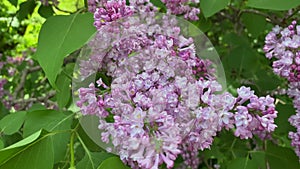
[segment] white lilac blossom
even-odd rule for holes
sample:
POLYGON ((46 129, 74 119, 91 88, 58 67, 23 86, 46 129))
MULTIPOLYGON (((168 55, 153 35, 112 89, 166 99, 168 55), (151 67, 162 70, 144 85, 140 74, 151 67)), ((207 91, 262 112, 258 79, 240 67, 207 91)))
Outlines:
MULTIPOLYGON (((83 79, 98 71, 103 72, 112 79, 111 83, 106 82, 101 78, 97 79, 96 84, 92 83, 86 88, 79 88, 79 100, 77 104, 83 115, 94 115, 99 117, 99 130, 101 130, 102 141, 106 143, 112 143, 113 147, 108 147, 109 151, 116 152, 124 162, 134 168, 157 169, 164 163, 169 168, 173 168, 175 159, 180 155, 184 158, 186 165, 196 169, 201 161, 197 158, 199 150, 209 149, 217 133, 223 129, 235 131, 235 135, 243 139, 250 138, 255 134, 269 133, 275 130, 274 118, 278 115, 274 108, 274 99, 270 97, 257 97, 250 88, 242 87, 238 90, 238 98, 227 92, 222 92, 222 87, 214 76, 215 70, 211 68, 212 62, 198 57, 193 39, 182 36, 176 20, 168 15, 162 17, 162 24, 157 24, 155 20, 156 14, 151 10, 145 13, 134 16, 125 16, 116 20, 110 20, 110 23, 97 27, 99 32, 89 44, 90 50, 90 57, 80 63, 80 72, 83 79)), ((128 9, 122 4, 114 11, 121 11, 120 9, 128 9)))
POLYGON ((278 27, 280 26, 275 26, 271 32, 266 36, 264 50, 266 53, 266 57, 270 59, 275 58, 273 65, 274 72, 279 75, 287 79, 289 83, 287 93, 289 97, 293 99, 294 106, 296 110, 296 114, 291 116, 288 121, 297 129, 296 132, 290 132, 289 137, 292 141, 291 145, 295 148, 295 152, 299 157, 300 160, 300 49, 299 51, 300 43, 300 25, 297 25, 297 21, 293 21, 288 27, 284 28, 278 27))

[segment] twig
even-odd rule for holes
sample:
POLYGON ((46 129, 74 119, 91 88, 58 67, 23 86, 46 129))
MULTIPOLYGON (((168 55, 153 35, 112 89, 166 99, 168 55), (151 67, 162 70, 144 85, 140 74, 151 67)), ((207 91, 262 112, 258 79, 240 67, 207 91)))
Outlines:
POLYGON ((36 66, 28 69, 28 73, 30 73, 41 70, 41 67, 40 66, 36 66))
POLYGON ((13 101, 14 104, 23 103, 27 104, 33 102, 41 101, 46 102, 48 102, 52 104, 54 103, 49 100, 48 99, 54 96, 55 96, 56 92, 57 91, 51 91, 47 94, 49 95, 41 96, 36 98, 22 99, 18 99, 13 101))
POLYGON ((45 96, 41 96, 36 98, 22 99, 12 100, 12 105, 16 105, 21 106, 17 109, 22 110, 26 109, 27 106, 35 102, 40 102, 46 104, 45 106, 48 107, 51 105, 56 106, 54 107, 58 107, 57 103, 53 102, 54 101, 48 100, 52 97, 55 96, 55 91, 51 91, 45 96))
POLYGON ((13 99, 16 99, 17 97, 17 96, 24 86, 25 82, 27 77, 28 71, 26 68, 22 73, 21 79, 20 82, 16 88, 13 94, 13 99))
POLYGON ((292 14, 288 15, 287 16, 283 18, 281 22, 283 23, 287 22, 285 21, 289 19, 298 13, 300 12, 300 7, 299 5, 296 9, 295 7, 295 10, 292 14))
POLYGON ((16 99, 18 95, 24 87, 27 77, 28 74, 42 69, 41 68, 40 66, 36 66, 28 69, 24 69, 22 72, 21 79, 20 77, 20 82, 17 86, 13 94, 13 98, 16 99))
POLYGON ((253 9, 245 9, 241 11, 240 15, 243 13, 251 13, 255 14, 260 15, 266 18, 267 20, 268 21, 272 23, 278 24, 281 22, 279 21, 267 14, 263 12, 253 9))
POLYGON ((267 18, 269 18, 269 15, 260 11, 252 9, 245 9, 240 12, 242 13, 252 13, 263 16, 267 18))

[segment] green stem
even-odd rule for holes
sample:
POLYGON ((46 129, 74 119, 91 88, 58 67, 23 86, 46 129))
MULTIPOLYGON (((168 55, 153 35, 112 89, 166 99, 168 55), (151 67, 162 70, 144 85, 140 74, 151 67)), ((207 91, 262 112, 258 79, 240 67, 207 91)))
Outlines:
MULTIPOLYGON (((92 157, 89 150, 86 145, 85 145, 83 141, 77 132, 76 133, 77 137, 79 141, 83 147, 90 161, 92 161, 92 157)), ((91 163, 93 169, 94 169, 94 165, 95 164, 91 163)))
POLYGON ((233 149, 233 148, 235 144, 237 139, 235 137, 231 145, 230 150, 235 160, 236 156, 234 152, 233 149))
POLYGON ((72 132, 70 142, 70 146, 69 144, 70 148, 70 158, 71 156, 70 163, 70 168, 75 168, 75 157, 74 153, 75 155, 74 150, 74 138, 75 134, 76 133, 72 132))

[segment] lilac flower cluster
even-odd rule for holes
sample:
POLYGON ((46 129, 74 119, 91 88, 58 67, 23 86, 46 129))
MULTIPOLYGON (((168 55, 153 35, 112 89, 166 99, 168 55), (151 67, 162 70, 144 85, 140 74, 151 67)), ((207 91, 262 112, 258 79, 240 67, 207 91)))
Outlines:
POLYGON ((266 57, 270 59, 274 57, 277 60, 273 62, 273 68, 275 73, 281 76, 287 78, 291 82, 300 81, 300 52, 298 49, 300 46, 300 25, 296 26, 296 21, 293 21, 291 25, 284 29, 278 26, 274 27, 272 31, 266 36, 266 39, 264 49, 266 53, 266 57))
POLYGON ((289 138, 292 139, 292 146, 294 146, 296 154, 300 157, 300 96, 300 47, 300 25, 297 25, 297 21, 293 21, 288 27, 282 28, 278 26, 274 27, 272 31, 266 36, 264 51, 266 52, 266 57, 270 59, 275 57, 275 61, 273 63, 273 68, 275 73, 285 78, 289 81, 289 86, 287 92, 288 96, 293 99, 294 106, 296 110, 296 115, 290 116, 289 121, 298 131, 289 133, 289 138))
MULTIPOLYGON (((94 13, 95 22, 95 26, 98 28, 110 22, 125 16, 131 15, 134 12, 146 12, 155 11, 158 9, 148 0, 129 0, 130 6, 127 6, 125 0, 101 0, 103 1, 95 0, 88 0, 88 8, 90 12, 94 13)), ((197 20, 200 18, 197 16, 200 12, 200 9, 198 7, 194 7, 190 6, 191 4, 195 5, 199 5, 200 1, 198 0, 161 0, 166 5, 168 14, 180 15, 184 15, 185 19, 193 20, 197 20)))
POLYGON ((290 124, 296 128, 297 129, 296 132, 289 132, 289 137, 292 141, 291 144, 294 148, 295 146, 295 151, 300 161, 300 81, 292 81, 294 82, 290 82, 289 87, 287 93, 289 96, 289 97, 293 99, 293 103, 296 110, 296 114, 291 116, 289 119, 290 124))
POLYGON ((96 9, 94 14, 94 18, 95 20, 94 24, 98 30, 101 26, 108 24, 106 23, 108 23, 129 15, 133 14, 133 10, 128 6, 126 5, 126 1, 124 0, 109 0, 111 1, 107 1, 103 2, 103 7, 97 8, 96 9))
MULTIPOLYGON (((181 29, 177 25, 177 20, 167 15, 162 17, 162 23, 158 24, 154 18, 158 18, 151 9, 146 15, 128 16, 121 22, 112 19, 110 24, 104 24, 100 27, 97 27, 99 32, 89 45, 90 49, 90 57, 80 63, 80 72, 83 79, 99 70, 112 78, 111 84, 104 83, 102 78, 97 79, 96 83, 91 83, 87 89, 83 87, 78 90, 79 98, 77 104, 83 115, 94 115, 99 117, 99 128, 102 132, 102 141, 107 143, 111 142, 113 146, 106 150, 117 152, 121 159, 133 168, 157 169, 164 162, 168 168, 172 168, 176 159, 180 154, 185 160, 185 164, 195 169, 199 164, 198 151, 209 148, 218 132, 223 129, 234 130, 236 136, 242 139, 252 138, 254 133, 262 137, 275 130, 274 118, 278 115, 274 108, 274 99, 269 96, 265 97, 257 97, 250 88, 242 87, 238 89, 238 98, 227 92, 222 92, 222 86, 218 83, 211 65, 212 61, 201 59, 197 56, 194 42, 192 38, 187 38, 181 35, 181 29)), ((120 11, 125 6, 119 5, 115 11, 120 11)))

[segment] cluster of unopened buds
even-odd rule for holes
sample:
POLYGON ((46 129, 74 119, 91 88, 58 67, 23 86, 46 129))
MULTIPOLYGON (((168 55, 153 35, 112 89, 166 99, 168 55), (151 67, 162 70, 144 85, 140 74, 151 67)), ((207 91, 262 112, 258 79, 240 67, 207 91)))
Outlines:
POLYGON ((270 59, 275 58, 275 60, 273 63, 273 68, 275 73, 287 79, 289 83, 289 86, 287 92, 288 96, 293 99, 294 106, 296 110, 296 114, 291 116, 288 121, 298 130, 295 132, 289 132, 289 138, 292 139, 292 146, 294 146, 296 154, 300 157, 300 25, 297 25, 297 21, 293 21, 288 27, 282 28, 278 26, 274 27, 272 31, 266 36, 264 51, 266 52, 266 57, 270 59))
MULTIPOLYGON (((175 18, 168 15, 162 16, 162 22, 156 22, 156 17, 152 10, 146 14, 127 16, 117 16, 123 18, 119 23, 117 19, 106 20, 106 23, 98 27, 98 35, 89 43, 90 55, 88 59, 80 62, 80 72, 83 79, 96 72, 101 72, 112 79, 110 82, 102 78, 97 79, 96 83, 91 83, 87 88, 82 87, 78 90, 79 96, 77 103, 83 115, 94 115, 99 117, 99 131, 101 130, 102 141, 106 143, 112 142, 113 147, 107 147, 108 151, 116 152, 125 163, 133 168, 158 169, 163 163, 169 168, 174 167, 174 162, 178 156, 182 156, 186 166, 196 169, 199 165, 198 152, 210 147, 217 133, 223 129, 234 131, 234 135, 242 139, 252 138, 254 134, 264 139, 276 128, 274 120, 277 116, 274 103, 274 99, 269 96, 263 97, 257 97, 249 87, 242 87, 236 90, 239 96, 235 97, 227 92, 222 92, 222 86, 214 75, 215 71, 213 62, 199 57, 196 53, 195 45, 193 39, 182 35, 182 31, 175 18)), ((121 9, 130 9, 119 5, 114 11, 125 11, 121 9)))

